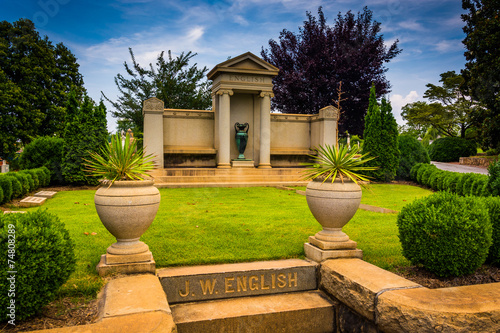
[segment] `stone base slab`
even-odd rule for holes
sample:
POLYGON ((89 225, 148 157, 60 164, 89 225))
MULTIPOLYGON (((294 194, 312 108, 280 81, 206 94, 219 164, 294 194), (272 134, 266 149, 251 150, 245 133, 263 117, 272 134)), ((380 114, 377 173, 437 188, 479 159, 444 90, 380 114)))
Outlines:
POLYGON ((109 265, 118 264, 138 263, 143 262, 148 262, 153 260, 153 257, 151 251, 135 254, 120 254, 116 255, 114 254, 106 253, 105 258, 105 263, 109 265))
POLYGON ((232 264, 212 265, 189 267, 176 267, 160 269, 157 274, 161 282, 170 304, 177 303, 240 297, 293 292, 318 289, 316 280, 318 264, 293 258, 288 260, 268 261, 232 264))
POLYGON ((309 243, 323 250, 345 250, 349 249, 352 250, 356 249, 357 245, 357 242, 350 240, 342 242, 333 242, 323 241, 318 239, 314 236, 310 236, 309 239, 309 243))
POLYGON ((234 168, 254 168, 254 161, 252 160, 232 160, 231 162, 231 166, 234 168))
POLYGON ((101 276, 105 276, 111 274, 127 274, 148 273, 155 274, 156 270, 156 263, 152 257, 150 261, 142 262, 129 263, 115 264, 106 264, 106 255, 102 255, 99 263, 96 267, 97 272, 101 276))
POLYGON ((329 250, 323 250, 309 243, 305 243, 304 247, 306 258, 316 262, 321 262, 328 259, 349 258, 357 258, 362 259, 363 255, 362 250, 358 249, 329 250))
POLYGON ((46 200, 46 198, 44 197, 40 197, 28 196, 20 201, 19 206, 22 207, 28 207, 41 206, 46 200))
POLYGON ((55 196, 58 193, 54 191, 39 191, 33 196, 38 197, 51 198, 55 196))
POLYGON ((195 303, 176 304, 171 306, 172 314, 179 333, 188 332, 218 333, 223 332, 306 332, 310 333, 319 332, 333 332, 335 328, 333 302, 329 300, 319 291, 302 292, 276 295, 257 296, 195 303))

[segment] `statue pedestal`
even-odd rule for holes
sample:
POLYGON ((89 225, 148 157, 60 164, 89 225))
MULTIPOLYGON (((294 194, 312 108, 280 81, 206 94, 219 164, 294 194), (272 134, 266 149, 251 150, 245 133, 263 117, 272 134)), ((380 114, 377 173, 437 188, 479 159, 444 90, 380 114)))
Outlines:
POLYGON ((254 168, 254 161, 245 159, 243 160, 235 159, 231 161, 231 164, 232 168, 254 168))

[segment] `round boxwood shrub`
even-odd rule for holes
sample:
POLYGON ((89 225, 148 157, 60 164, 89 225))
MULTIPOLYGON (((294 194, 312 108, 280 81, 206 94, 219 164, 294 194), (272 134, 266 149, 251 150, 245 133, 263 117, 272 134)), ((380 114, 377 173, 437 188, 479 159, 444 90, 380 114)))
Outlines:
POLYGON ((489 165, 488 172, 489 173, 488 186, 489 192, 494 196, 499 196, 500 194, 500 160, 496 162, 489 165))
POLYGON ((11 180, 7 177, 3 176, 0 176, 0 187, 2 188, 3 192, 3 199, 0 203, 1 204, 8 202, 12 199, 12 192, 13 194, 12 184, 11 180))
POLYGON ((457 184, 456 187, 456 193, 459 195, 466 195, 464 192, 464 187, 465 183, 471 178, 474 177, 474 173, 465 173, 467 174, 463 174, 461 178, 459 179, 457 184))
POLYGON ((418 169, 416 179, 419 184, 424 184, 424 178, 423 180, 424 176, 426 181, 428 177, 432 171, 437 169, 438 168, 433 165, 429 164, 424 164, 418 169))
POLYGON ((411 168, 410 172, 410 176, 411 180, 417 181, 417 173, 420 168, 421 167, 425 164, 423 163, 417 163, 411 168))
POLYGON ((468 195, 472 195, 472 186, 474 182, 477 178, 477 174, 470 174, 470 175, 465 177, 463 184, 462 191, 462 195, 466 196, 468 195))
POLYGON ((34 191, 38 189, 40 187, 40 183, 38 177, 36 173, 33 169, 28 169, 30 170, 22 170, 23 173, 28 174, 31 176, 33 182, 33 186, 31 187, 31 182, 30 183, 31 190, 30 188, 30 191, 34 191))
POLYGON ((21 186, 21 196, 24 196, 29 193, 30 189, 30 185, 28 179, 28 177, 24 174, 20 172, 10 172, 6 174, 13 177, 15 177, 20 182, 21 186))
POLYGON ((398 216, 397 223, 399 230, 399 236, 403 250, 403 255, 415 265, 421 264, 427 269, 439 276, 445 277, 450 276, 460 276, 472 273, 485 262, 488 255, 488 250, 492 242, 492 227, 486 206, 477 197, 463 197, 447 192, 438 192, 425 198, 416 200, 404 207, 398 216))
POLYGON ((458 162, 460 157, 467 157, 473 155, 475 155, 477 151, 475 143, 472 141, 457 137, 446 137, 435 140, 429 147, 429 156, 432 161, 445 162, 458 162))
POLYGON ((6 174, 1 177, 5 177, 9 179, 11 183, 12 187, 12 199, 21 197, 23 191, 22 186, 18 179, 9 173, 6 174))
POLYGON ((434 170, 430 175, 428 181, 428 185, 431 189, 435 191, 439 190, 438 185, 439 180, 445 177, 446 171, 445 171, 438 169, 436 170, 434 170))
POLYGON ((427 186, 429 186, 429 180, 431 175, 439 169, 433 165, 428 166, 423 172, 421 176, 421 184, 427 186))
POLYGON ((64 178, 62 175, 62 165, 63 153, 64 139, 53 137, 38 137, 30 143, 26 145, 20 158, 20 165, 22 169, 32 169, 44 166, 48 168, 51 176, 52 184, 64 184, 64 178))
POLYGON ((478 174, 475 178, 471 188, 471 195, 478 196, 482 196, 483 189, 485 185, 488 181, 488 177, 485 175, 478 174))
POLYGON ((29 187, 28 189, 28 193, 33 191, 36 190, 35 185, 35 183, 31 174, 27 172, 25 170, 17 172, 23 175, 27 178, 29 187))
POLYGON ((398 143, 400 152, 401 153, 399 162, 399 166, 397 170, 396 177, 400 179, 411 179, 410 174, 412 167, 418 163, 429 163, 430 159, 428 154, 426 150, 420 142, 415 138, 411 136, 407 135, 400 135, 398 139, 398 143))
MULTIPOLYGON (((60 286, 66 282, 75 267, 74 245, 64 225, 56 215, 40 209, 40 210, 23 214, 10 214, 0 215, 0 246, 1 250, 0 263, 1 267, 7 268, 10 260, 14 261, 15 281, 15 320, 22 320, 37 313, 42 307, 54 299, 60 286)), ((0 274, 1 283, 0 287, 0 317, 2 321, 10 319, 8 315, 10 310, 5 305, 10 303, 9 291, 10 287, 7 278, 11 277, 12 273, 8 273, 9 269, 1 269, 0 274)))
POLYGON ((497 266, 500 266, 500 197, 488 197, 490 198, 485 198, 485 202, 488 209, 489 214, 492 227, 492 244, 489 250, 487 261, 497 266))
POLYGON ((47 175, 45 171, 41 168, 35 168, 37 169, 33 169, 33 170, 36 174, 38 178, 40 183, 40 187, 48 186, 50 182, 50 175, 47 175))
POLYGON ((449 172, 446 176, 443 182, 443 190, 446 191, 453 193, 456 193, 456 187, 460 180, 463 175, 462 173, 453 172, 449 172))
POLYGON ((4 201, 3 200, 4 195, 3 192, 2 188, 0 186, 0 202, 4 201))

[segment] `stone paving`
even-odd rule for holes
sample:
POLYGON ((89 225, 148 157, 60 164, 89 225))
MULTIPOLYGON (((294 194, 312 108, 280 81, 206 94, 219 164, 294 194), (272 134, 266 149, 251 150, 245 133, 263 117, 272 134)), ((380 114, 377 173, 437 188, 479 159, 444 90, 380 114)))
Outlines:
POLYGON ((475 173, 488 175, 488 170, 485 168, 481 167, 464 165, 449 163, 438 162, 432 161, 431 164, 434 164, 437 168, 442 170, 455 172, 464 173, 475 173))

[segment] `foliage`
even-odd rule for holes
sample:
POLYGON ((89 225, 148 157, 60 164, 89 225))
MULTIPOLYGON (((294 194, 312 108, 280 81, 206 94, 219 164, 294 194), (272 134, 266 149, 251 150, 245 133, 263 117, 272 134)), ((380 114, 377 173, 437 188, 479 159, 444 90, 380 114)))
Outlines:
POLYGON ((488 178, 487 188, 491 195, 495 196, 499 196, 500 194, 500 161, 491 164, 488 168, 489 180, 488 178))
POLYGON ((492 244, 490 248, 487 260, 488 262, 500 267, 500 197, 490 197, 485 199, 485 203, 488 210, 490 219, 492 226, 492 244))
POLYGON ((403 249, 403 255, 414 264, 422 264, 425 268, 439 276, 460 276, 472 273, 485 262, 488 255, 488 250, 492 242, 492 227, 487 209, 481 201, 474 197, 462 197, 446 192, 439 192, 426 198, 417 200, 403 208, 398 217, 399 236, 403 249))
POLYGON ((76 57, 61 43, 54 46, 47 37, 42 38, 36 30, 33 22, 27 19, 20 19, 12 24, 6 21, 0 21, 0 158, 12 158, 21 145, 27 145, 34 137, 43 136, 61 135, 64 129, 65 106, 70 88, 76 89, 79 96, 84 92, 82 76, 79 72, 79 66, 76 61, 76 57))
MULTIPOLYGON (((56 215, 40 209, 38 211, 21 214, 6 214, 0 217, 0 242, 1 252, 10 255, 5 255, 0 258, 0 262, 3 267, 8 267, 7 260, 15 261, 16 276, 15 285, 16 319, 22 320, 31 316, 40 311, 42 307, 54 299, 59 288, 69 277, 75 267, 74 245, 65 226, 56 215), (12 238, 7 235, 15 235, 15 253, 8 252, 8 243, 12 244, 12 238)), ((1 291, 0 298, 1 304, 9 303, 8 292, 9 284, 3 282, 0 286, 1 291)), ((0 311, 0 318, 3 320, 7 318, 7 308, 3 305, 0 311)), ((0 275, 2 281, 6 281, 10 274, 5 270, 1 270, 0 275)))
POLYGON ((62 175, 62 165, 63 153, 64 139, 57 137, 38 137, 32 141, 32 142, 25 146, 22 154, 20 158, 20 165, 22 169, 30 169, 44 166, 48 168, 50 172, 50 176, 52 184, 60 184, 64 183, 64 179, 62 175))
MULTIPOLYGON (((18 174, 20 174, 26 177, 28 184, 28 193, 33 191, 37 189, 35 186, 35 182, 31 174, 26 171, 28 170, 23 170, 18 172, 18 174)), ((23 186, 24 188, 24 185, 23 186)))
POLYGON ((363 131, 364 117, 368 106, 369 88, 374 82, 379 96, 389 92, 390 85, 385 76, 386 69, 384 65, 400 53, 397 40, 387 48, 384 43, 379 22, 373 21, 373 13, 366 7, 356 16, 350 11, 343 16, 339 13, 332 27, 328 25, 321 7, 318 8, 318 18, 307 12, 307 19, 297 34, 285 29, 280 33, 279 41, 269 40, 269 49, 262 49, 261 54, 262 58, 279 69, 279 73, 273 80, 273 91, 275 96, 272 100, 272 108, 284 113, 305 114, 317 113, 321 108, 332 104, 337 98, 337 89, 342 81, 342 90, 346 99, 343 103, 344 112, 340 118, 340 134, 347 130, 352 134, 361 135, 363 131))
POLYGON ((469 94, 483 103, 486 108, 476 110, 473 114, 473 121, 480 131, 484 146, 495 148, 500 148, 500 101, 499 97, 500 93, 500 52, 500 21, 498 17, 500 6, 498 0, 462 0, 462 7, 469 12, 461 16, 466 25, 463 29, 466 35, 463 43, 467 49, 465 53, 466 62, 465 69, 461 72, 465 80, 465 86, 469 94))
POLYGON ((475 155, 477 151, 475 143, 471 141, 464 139, 456 137, 445 137, 435 140, 429 147, 429 156, 432 161, 445 162, 458 162, 461 157, 466 157, 470 156, 475 155))
POLYGON ((452 136, 459 136, 465 139, 466 131, 471 125, 470 114, 482 107, 479 104, 463 93, 460 88, 464 80, 462 76, 454 71, 449 71, 440 74, 441 78, 442 86, 437 86, 430 83, 426 84, 427 89, 424 94, 424 97, 429 99, 431 103, 419 101, 405 105, 402 109, 402 118, 407 121, 409 127, 422 127, 427 128, 432 127, 438 130, 441 135, 452 136))
POLYGON ((85 159, 85 171, 97 178, 106 180, 112 183, 116 180, 142 180, 148 176, 147 172, 154 169, 155 165, 153 160, 154 156, 151 154, 144 156, 143 148, 137 149, 137 142, 130 137, 127 133, 123 142, 119 133, 111 137, 111 145, 105 145, 101 150, 101 154, 90 152, 90 160, 85 159))
POLYGON ((0 203, 1 204, 8 202, 12 199, 13 190, 12 183, 10 177, 0 176, 0 188, 2 188, 3 195, 3 199, 0 203))
POLYGON ((396 175, 398 179, 411 179, 410 175, 410 171, 413 166, 418 163, 430 163, 430 159, 426 150, 420 142, 415 138, 411 136, 407 135, 399 135, 398 142, 399 150, 401 154, 398 169, 396 175))
POLYGON ((209 69, 205 67, 199 69, 196 64, 188 67, 190 60, 197 54, 190 51, 186 53, 183 52, 173 59, 170 49, 168 53, 168 59, 165 59, 163 50, 157 57, 156 67, 150 64, 148 69, 142 68, 135 58, 133 51, 129 48, 132 61, 132 67, 124 62, 125 70, 130 79, 118 73, 115 79, 115 83, 121 95, 114 101, 103 94, 104 98, 111 103, 114 109, 111 114, 118 119, 119 130, 126 130, 131 129, 136 133, 143 133, 143 124, 142 105, 144 100, 152 97, 156 97, 162 100, 165 108, 184 109, 208 109, 212 106, 211 93, 211 84, 204 78, 209 69))
MULTIPOLYGON (((8 178, 11 183, 12 187, 12 199, 18 198, 22 196, 23 190, 21 182, 14 176, 9 172, 9 173, 2 175, 0 175, 0 177, 4 177, 8 178)), ((0 202, 2 201, 1 199, 0 202)))
POLYGON ((315 149, 318 155, 309 155, 314 161, 311 163, 304 163, 306 169, 304 172, 304 178, 308 180, 320 179, 324 182, 328 180, 333 183, 339 177, 343 183, 344 179, 354 181, 357 185, 361 181, 368 181, 367 177, 358 172, 373 170, 377 167, 362 166, 365 163, 375 158, 373 157, 367 157, 368 153, 358 156, 359 149, 357 146, 349 147, 346 145, 339 145, 339 148, 329 145, 325 145, 315 149))
POLYGON ((75 184, 90 184, 94 185, 98 183, 97 179, 86 174, 83 169, 83 165, 84 159, 89 158, 89 151, 98 149, 101 147, 106 146, 108 133, 106 127, 106 109, 102 101, 96 106, 89 97, 85 97, 82 103, 78 101, 74 92, 71 92, 68 104, 66 126, 64 134, 63 159, 62 174, 66 183, 75 184))

